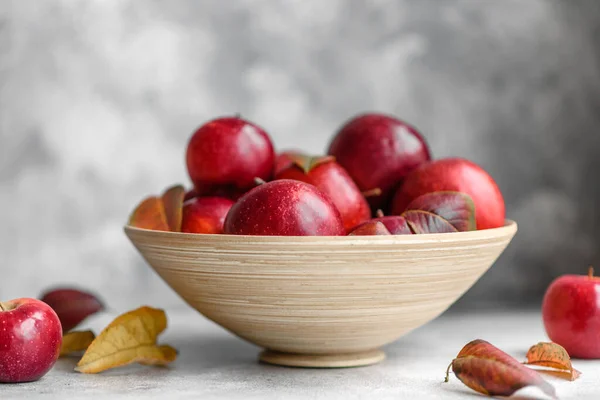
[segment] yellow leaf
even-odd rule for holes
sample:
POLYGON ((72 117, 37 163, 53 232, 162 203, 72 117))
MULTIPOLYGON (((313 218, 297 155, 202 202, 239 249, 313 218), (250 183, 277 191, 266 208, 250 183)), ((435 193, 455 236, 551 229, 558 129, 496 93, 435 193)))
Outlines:
POLYGON ((143 365, 155 365, 162 366, 172 362, 176 359, 178 354, 177 350, 172 347, 168 345, 163 345, 159 346, 155 346, 149 347, 147 351, 138 353, 138 357, 137 362, 143 365))
POLYGON ((166 316, 163 310, 147 307, 142 307, 117 317, 108 327, 104 329, 88 348, 86 352, 75 368, 76 371, 84 373, 98 373, 109 369, 134 363, 138 363, 146 365, 165 365, 175 360, 177 356, 176 350, 169 346, 160 346, 156 345, 157 336, 166 329, 167 323, 166 316))
POLYGON ((60 352, 61 357, 74 353, 85 351, 93 341, 95 339, 95 335, 93 332, 88 330, 89 331, 71 331, 64 335, 60 352))

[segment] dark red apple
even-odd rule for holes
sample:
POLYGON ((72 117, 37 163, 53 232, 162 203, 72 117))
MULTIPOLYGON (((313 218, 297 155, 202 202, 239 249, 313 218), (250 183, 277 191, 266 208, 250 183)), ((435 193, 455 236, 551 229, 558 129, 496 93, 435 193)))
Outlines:
POLYGON ((428 146, 421 134, 412 126, 396 118, 380 114, 365 114, 356 117, 347 122, 338 132, 329 146, 328 154, 335 156, 336 160, 351 176, 362 191, 370 191, 377 188, 381 189, 381 195, 367 197, 373 209, 386 208, 393 193, 408 173, 431 158, 428 146))
POLYGON ((76 327, 88 317, 104 310, 104 305, 94 294, 74 288, 57 288, 42 294, 40 300, 49 305, 56 313, 59 318, 64 334, 76 327))
POLYGON ((550 339, 564 347, 571 357, 577 358, 594 359, 600 358, 600 278, 593 276, 593 271, 591 267, 588 276, 580 275, 565 275, 554 280, 548 288, 543 299, 542 312, 545 329, 550 339))
POLYGON ((237 117, 226 117, 213 120, 200 127, 192 136, 188 144, 186 157, 188 173, 199 195, 214 195, 220 190, 228 193, 232 192, 243 192, 253 187, 255 178, 269 180, 273 174, 274 162, 274 151, 272 143, 266 132, 257 125, 237 117))
POLYGON ((313 157, 297 154, 293 154, 286 157, 292 161, 275 175, 275 179, 292 179, 302 181, 314 185, 329 197, 340 212, 345 228, 348 232, 357 225, 369 219, 371 215, 369 204, 345 169, 338 164, 333 156, 319 157, 313 157))
POLYGON ((283 179, 262 184, 251 190, 243 196, 233 205, 226 218, 223 232, 227 234, 246 235, 306 236, 314 235, 323 236, 332 236, 345 235, 346 233, 340 213, 330 199, 322 192, 314 186, 300 181, 283 179))
POLYGON ((474 204, 477 229, 486 229, 504 226, 505 220, 505 204, 501 191, 491 176, 478 165, 468 160, 460 158, 446 158, 427 163, 412 171, 405 179, 402 185, 395 194, 392 204, 392 214, 401 214, 413 200, 424 194, 441 191, 452 191, 465 193, 470 196, 474 204))
POLYGON ((189 233, 222 234, 224 222, 227 214, 234 203, 233 201, 222 197, 199 197, 188 201, 184 205, 183 209, 182 232, 189 233))
POLYGON ((0 303, 0 383, 14 383, 35 381, 45 375, 53 366, 58 358, 62 342, 62 328, 58 317, 50 306, 39 300, 27 298, 22 298, 0 303))

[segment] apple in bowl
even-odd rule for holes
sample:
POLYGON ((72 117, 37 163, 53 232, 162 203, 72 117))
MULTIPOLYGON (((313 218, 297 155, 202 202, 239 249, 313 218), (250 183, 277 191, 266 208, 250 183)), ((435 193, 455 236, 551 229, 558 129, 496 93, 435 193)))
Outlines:
POLYGON ((159 196, 150 197, 134 211, 124 232, 152 268, 193 308, 236 335, 265 349, 260 360, 273 364, 308 367, 344 367, 374 364, 385 357, 380 348, 440 315, 476 282, 504 250, 518 229, 515 222, 504 220, 504 202, 494 181, 483 169, 465 161, 432 161, 428 145, 417 129, 402 120, 382 114, 363 114, 349 120, 332 139, 326 156, 306 157, 301 150, 280 151, 277 156, 266 132, 257 125, 237 118, 216 119, 200 127, 189 142, 186 161, 193 188, 185 197, 179 188, 177 201, 165 201, 159 196))

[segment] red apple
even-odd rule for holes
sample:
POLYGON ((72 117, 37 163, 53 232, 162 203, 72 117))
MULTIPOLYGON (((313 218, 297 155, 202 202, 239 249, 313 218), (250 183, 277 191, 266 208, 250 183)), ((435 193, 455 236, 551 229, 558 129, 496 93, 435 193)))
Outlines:
POLYGON ((424 194, 441 191, 450 191, 461 192, 469 195, 473 201, 475 208, 475 216, 477 229, 484 229, 500 227, 505 224, 505 206, 503 196, 493 178, 478 165, 468 160, 460 158, 446 158, 427 163, 414 170, 405 179, 402 185, 397 191, 392 202, 392 214, 401 214, 413 200, 424 194))
POLYGON ((57 288, 42 294, 40 300, 50 306, 55 312, 59 318, 64 333, 68 332, 76 327, 88 317, 104 310, 104 305, 94 294, 74 288, 57 288))
POLYGON ((314 186, 300 181, 283 179, 262 184, 251 190, 243 196, 233 205, 226 218, 223 232, 227 234, 248 235, 303 236, 315 235, 322 236, 337 236, 346 234, 340 213, 330 199, 322 192, 314 186))
POLYGON ((281 168, 274 179, 292 179, 302 181, 314 185, 329 197, 340 212, 345 228, 348 232, 357 225, 369 219, 371 215, 369 204, 345 169, 338 164, 333 156, 319 157, 311 157, 299 154, 286 155, 290 162, 287 167, 281 168))
POLYGON ((548 288, 543 299, 542 312, 545 329, 550 339, 564 347, 571 357, 577 358, 594 359, 600 358, 600 278, 593 276, 593 271, 591 267, 588 276, 580 275, 565 275, 554 280, 548 288))
POLYGON ((14 383, 35 381, 45 375, 53 366, 58 358, 62 342, 62 329, 58 316, 49 305, 39 300, 27 298, 22 298, 0 303, 0 383, 14 383))
POLYGON ((274 166, 274 151, 272 143, 266 132, 258 126, 252 123, 236 117, 226 117, 213 120, 200 127, 192 136, 188 144, 186 157, 188 173, 199 195, 215 195, 218 191, 231 192, 243 192, 255 186, 255 178, 266 180, 271 178, 274 166))
POLYGON ((368 200, 373 209, 386 208, 393 193, 408 173, 431 158, 428 146, 421 134, 413 127, 402 121, 390 116, 379 114, 365 114, 356 117, 347 122, 338 132, 329 146, 328 154, 335 156, 336 160, 351 176, 362 191, 370 191, 378 188, 382 191, 380 196, 370 196, 368 200))
POLYGON ((234 203, 233 201, 222 197, 199 197, 191 200, 185 203, 183 209, 182 232, 189 233, 222 234, 224 222, 227 214, 234 203))

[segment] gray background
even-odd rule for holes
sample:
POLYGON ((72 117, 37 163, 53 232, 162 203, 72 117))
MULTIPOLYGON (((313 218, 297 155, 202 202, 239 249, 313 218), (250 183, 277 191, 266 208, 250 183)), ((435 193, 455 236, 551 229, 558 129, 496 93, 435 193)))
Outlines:
POLYGON ((598 262, 600 254, 600 187, 597 172, 600 167, 600 1, 509 0, 497 1, 339 1, 39 1, 1 1, 0 11, 0 299, 38 295, 42 289, 57 284, 75 284, 96 289, 115 308, 135 307, 142 303, 167 306, 182 303, 142 261, 121 231, 129 212, 139 199, 175 182, 188 182, 184 164, 185 145, 191 132, 204 121, 220 115, 238 112, 266 128, 279 148, 300 147, 312 152, 323 152, 333 132, 350 116, 369 109, 394 114, 414 124, 425 134, 436 157, 455 155, 471 158, 489 171, 497 180, 506 197, 508 216, 519 221, 520 230, 512 245, 490 272, 457 304, 458 308, 537 306, 549 281, 563 272, 584 273, 589 263, 598 262))

